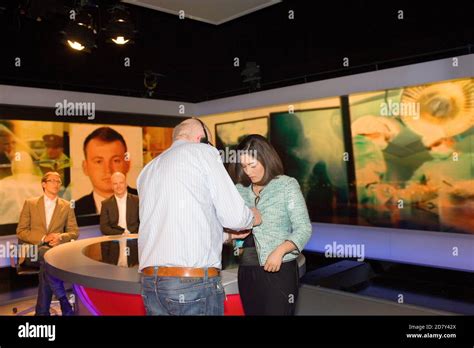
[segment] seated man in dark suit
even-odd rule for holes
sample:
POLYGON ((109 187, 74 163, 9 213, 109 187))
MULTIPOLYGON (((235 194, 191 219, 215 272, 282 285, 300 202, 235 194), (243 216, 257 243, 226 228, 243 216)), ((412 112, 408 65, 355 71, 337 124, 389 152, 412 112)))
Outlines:
MULTIPOLYGON (((84 159, 82 166, 84 174, 89 177, 94 190, 89 194, 82 197, 75 202, 75 212, 77 216, 100 213, 102 201, 113 195, 113 190, 111 180, 111 174, 115 172, 120 172, 126 175, 130 168, 130 160, 127 155, 127 145, 122 135, 110 127, 101 127, 96 129, 90 134, 86 138, 83 145, 84 159)), ((127 187, 128 192, 136 195, 138 190, 127 187)))
POLYGON ((100 218, 100 228, 103 234, 108 235, 117 235, 131 233, 138 233, 139 225, 139 200, 138 196, 127 192, 126 180, 124 174, 120 172, 115 172, 111 178, 114 194, 109 198, 103 201, 100 218))
POLYGON ((119 266, 122 267, 133 267, 138 265, 138 239, 133 239, 124 237, 122 238, 113 240, 100 243, 101 255, 101 262, 119 266))
POLYGON ((26 200, 22 210, 16 232, 20 243, 26 243, 38 247, 37 251, 40 269, 39 278, 38 296, 36 307, 36 315, 50 315, 50 306, 53 292, 58 299, 61 306, 62 315, 73 315, 73 311, 67 297, 63 282, 49 274, 45 269, 44 259, 44 255, 49 249, 53 248, 62 243, 65 243, 78 238, 79 232, 74 212, 69 202, 57 196, 61 186, 60 174, 56 172, 48 172, 41 178, 44 195, 26 200))

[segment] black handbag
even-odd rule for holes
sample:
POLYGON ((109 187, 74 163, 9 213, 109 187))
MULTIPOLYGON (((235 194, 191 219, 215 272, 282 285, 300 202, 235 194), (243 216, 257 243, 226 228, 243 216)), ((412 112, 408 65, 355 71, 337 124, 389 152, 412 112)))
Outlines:
POLYGON ((239 265, 242 266, 259 266, 259 262, 257 250, 255 246, 255 243, 253 234, 250 234, 246 239, 244 243, 244 245, 242 249, 242 253, 239 257, 239 265))

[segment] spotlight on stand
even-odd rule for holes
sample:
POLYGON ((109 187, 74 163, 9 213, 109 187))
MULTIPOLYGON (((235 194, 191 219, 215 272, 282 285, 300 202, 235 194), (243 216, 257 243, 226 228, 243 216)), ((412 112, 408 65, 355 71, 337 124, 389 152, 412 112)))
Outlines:
POLYGON ((75 11, 75 15, 71 17, 65 29, 62 33, 64 36, 64 43, 74 50, 87 52, 90 53, 92 49, 97 47, 96 42, 97 36, 97 32, 93 14, 87 8, 82 8, 75 11))
POLYGON ((147 89, 145 94, 144 97, 152 97, 154 93, 157 86, 158 81, 158 77, 161 77, 165 76, 159 73, 156 73, 150 70, 148 70, 144 72, 144 85, 147 89))
POLYGON ((125 6, 121 5, 116 5, 111 8, 107 11, 110 13, 110 19, 106 28, 105 29, 106 34, 107 32, 108 41, 116 44, 117 45, 122 45, 129 44, 133 43, 133 39, 135 34, 135 30, 134 25, 131 19, 130 13, 125 6))
POLYGON ((247 62, 245 68, 240 75, 244 78, 242 82, 249 85, 251 91, 254 91, 261 88, 260 82, 261 78, 260 73, 260 66, 255 62, 247 62))

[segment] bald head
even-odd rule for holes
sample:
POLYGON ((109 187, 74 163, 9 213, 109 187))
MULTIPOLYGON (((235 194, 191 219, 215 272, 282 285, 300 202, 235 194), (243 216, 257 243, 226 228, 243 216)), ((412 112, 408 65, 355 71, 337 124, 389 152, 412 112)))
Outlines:
POLYGON ((114 172, 111 177, 112 178, 116 177, 119 178, 123 179, 124 181, 126 178, 126 176, 121 172, 114 172))
POLYGON ((123 173, 119 172, 114 172, 111 177, 111 181, 114 193, 114 194, 120 198, 124 196, 125 195, 127 190, 126 177, 123 173))
MULTIPOLYGON (((201 123, 196 118, 192 118, 184 121, 179 124, 174 128, 173 135, 173 141, 180 140, 184 140, 192 142, 199 143, 205 135, 203 127, 201 123)), ((209 141, 212 141, 210 131, 208 127, 204 125, 207 135, 209 141)))

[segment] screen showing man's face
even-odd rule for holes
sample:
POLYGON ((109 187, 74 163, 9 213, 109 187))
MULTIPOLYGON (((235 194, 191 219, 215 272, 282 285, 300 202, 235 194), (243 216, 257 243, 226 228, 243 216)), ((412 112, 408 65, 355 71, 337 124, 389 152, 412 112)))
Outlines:
POLYGON ((86 151, 86 157, 83 163, 84 174, 89 176, 94 190, 103 197, 107 197, 113 195, 113 189, 111 179, 111 175, 115 172, 121 172, 125 174, 128 172, 130 165, 130 161, 127 161, 125 157, 125 147, 120 141, 104 142, 98 139, 93 139, 87 144, 86 151))

